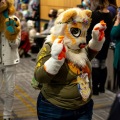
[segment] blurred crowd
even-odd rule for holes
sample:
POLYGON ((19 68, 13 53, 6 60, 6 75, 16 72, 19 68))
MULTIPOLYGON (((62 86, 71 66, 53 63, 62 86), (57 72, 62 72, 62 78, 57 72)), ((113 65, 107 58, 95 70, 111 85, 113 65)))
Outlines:
POLYGON ((34 44, 34 37, 36 34, 36 33, 40 31, 40 14, 39 16, 40 11, 39 6, 40 8, 39 0, 15 0, 16 13, 14 14, 20 19, 21 25, 21 42, 19 47, 19 51, 20 57, 30 57, 31 55, 29 53, 33 44, 34 44))
MULTIPOLYGON (((54 24, 54 22, 56 18, 58 15, 59 14, 65 10, 63 9, 59 9, 59 10, 52 8, 50 10, 48 14, 49 20, 50 21, 46 22, 40 29, 40 7, 39 0, 15 0, 16 13, 14 14, 20 19, 21 23, 21 43, 19 47, 20 58, 21 57, 30 57, 30 54, 29 54, 32 48, 33 53, 37 53, 38 52, 41 45, 39 47, 37 39, 35 41, 35 37, 38 36, 42 36, 43 39, 48 35, 50 34, 50 30, 54 24), (44 34, 44 38, 43 36, 44 34)), ((42 44, 41 42, 40 44, 42 44)))

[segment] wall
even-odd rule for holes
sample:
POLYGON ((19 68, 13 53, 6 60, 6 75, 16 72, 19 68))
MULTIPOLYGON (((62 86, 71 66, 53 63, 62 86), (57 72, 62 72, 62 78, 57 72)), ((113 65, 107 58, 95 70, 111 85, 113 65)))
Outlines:
POLYGON ((120 0, 116 0, 117 6, 120 7, 120 0))
MULTIPOLYGON (((72 7, 77 7, 75 6, 81 3, 81 0, 40 0, 41 7, 40 8, 40 13, 41 19, 49 20, 48 15, 49 10, 52 8, 58 9, 62 8, 66 9, 72 7)), ((117 5, 120 7, 120 0, 116 0, 117 5)))
POLYGON ((48 13, 51 8, 60 9, 61 8, 66 9, 72 7, 76 7, 76 5, 80 4, 81 0, 40 0, 41 8, 40 6, 40 11, 41 19, 50 19, 48 17, 48 13))
POLYGON ((51 8, 53 8, 57 9, 57 10, 62 8, 66 10, 67 8, 76 7, 76 5, 80 4, 81 2, 81 0, 40 0, 40 17, 41 21, 40 22, 40 27, 41 25, 40 29, 41 31, 41 29, 45 23, 46 22, 42 20, 49 20, 48 14, 51 8))

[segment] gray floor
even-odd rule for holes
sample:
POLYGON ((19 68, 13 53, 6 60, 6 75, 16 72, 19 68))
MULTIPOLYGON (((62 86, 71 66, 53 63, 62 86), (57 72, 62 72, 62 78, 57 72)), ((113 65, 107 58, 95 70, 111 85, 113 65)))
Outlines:
MULTIPOLYGON (((37 96, 39 92, 38 90, 35 90, 32 88, 30 83, 33 76, 34 66, 35 66, 35 62, 32 61, 31 58, 22 58, 20 63, 17 67, 17 75, 16 82, 15 99, 14 105, 13 118, 15 120, 37 120, 36 109, 36 102, 37 96)), ((105 94, 101 94, 98 96, 93 96, 94 102, 95 103, 94 105, 93 120, 107 120, 107 118, 109 114, 109 112, 111 105, 113 102, 115 95, 115 94, 107 90, 105 94)), ((3 101, 0 97, 0 120, 2 120, 3 102, 3 101)))

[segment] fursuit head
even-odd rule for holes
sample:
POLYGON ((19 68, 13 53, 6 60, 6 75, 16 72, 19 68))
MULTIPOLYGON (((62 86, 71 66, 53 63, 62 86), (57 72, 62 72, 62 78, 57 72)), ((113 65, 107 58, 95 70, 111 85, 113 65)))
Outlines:
POLYGON ((49 42, 53 43, 57 37, 62 37, 62 42, 65 47, 66 51, 66 59, 70 60, 70 61, 79 66, 85 66, 86 64, 87 56, 87 52, 86 54, 85 48, 87 44, 86 43, 86 39, 87 31, 90 25, 91 20, 91 16, 92 12, 89 10, 82 10, 79 8, 70 8, 59 15, 55 22, 55 24, 52 28, 51 30, 51 34, 47 37, 45 43, 48 42, 49 42))

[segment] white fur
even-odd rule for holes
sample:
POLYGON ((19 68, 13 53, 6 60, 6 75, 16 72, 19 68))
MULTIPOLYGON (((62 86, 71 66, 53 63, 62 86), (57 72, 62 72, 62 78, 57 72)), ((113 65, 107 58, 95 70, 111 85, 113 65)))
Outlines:
POLYGON ((51 33, 55 35, 56 36, 64 35, 64 31, 66 24, 65 23, 63 24, 57 24, 53 27, 51 29, 51 33))
MULTIPOLYGON (((89 48, 90 48, 96 51, 100 51, 102 48, 104 41, 105 40, 100 41, 96 41, 92 39, 89 41, 89 48)), ((105 38, 104 37, 104 39, 105 39, 105 38)))
POLYGON ((44 64, 46 69, 46 73, 47 71, 48 73, 53 75, 57 74, 64 62, 64 59, 60 60, 54 59, 52 56, 51 58, 47 60, 44 64))
POLYGON ((63 64, 65 60, 65 58, 63 58, 60 60, 58 60, 58 57, 60 53, 61 53, 63 48, 63 44, 62 41, 59 43, 60 38, 57 38, 52 45, 51 50, 51 55, 50 59, 47 60, 44 65, 45 65, 46 71, 51 74, 53 75, 57 74, 59 70, 63 64))
POLYGON ((58 43, 58 42, 60 39, 59 38, 55 40, 51 48, 51 54, 53 58, 58 59, 58 55, 62 52, 63 47, 63 43, 58 43))
POLYGON ((74 39, 77 40, 75 42, 77 43, 73 44, 72 42, 66 35, 64 39, 64 44, 70 48, 70 49, 74 49, 75 50, 80 49, 79 44, 82 43, 86 43, 86 39, 83 37, 78 38, 74 39))
POLYGON ((99 23, 95 25, 92 31, 92 38, 89 42, 89 47, 94 50, 99 51, 100 51, 102 47, 105 40, 105 37, 103 37, 101 41, 99 41, 100 31, 102 29, 104 29, 105 31, 106 27, 107 26, 102 26, 101 23, 99 23), (95 28, 100 28, 97 30, 95 30, 95 28))
MULTIPOLYGON (((62 64, 63 64, 63 58, 60 64, 60 60, 59 63, 56 58, 58 54, 61 51, 62 47, 58 46, 56 43, 56 46, 52 40, 52 36, 53 34, 56 38, 57 37, 61 35, 63 35, 64 36, 63 43, 65 45, 66 49, 66 59, 70 60, 72 62, 77 65, 81 67, 84 67, 85 66, 88 59, 87 56, 87 54, 84 48, 80 50, 80 46, 79 48, 80 43, 86 43, 86 34, 83 36, 78 37, 78 38, 71 35, 70 30, 71 26, 72 28, 72 23, 68 23, 68 24, 63 22, 63 18, 66 16, 64 16, 66 12, 71 11, 71 9, 66 10, 65 12, 61 13, 59 17, 56 21, 54 26, 52 27, 51 32, 52 35, 47 36, 45 43, 47 42, 51 42, 52 44, 52 41, 54 45, 52 47, 54 46, 54 51, 58 52, 56 56, 56 53, 52 53, 51 51, 52 56, 53 55, 47 62, 46 60, 45 66, 47 66, 47 72, 52 74, 56 74, 59 70, 62 64), (70 36, 65 34, 64 32, 67 26, 68 28, 68 34, 70 34, 70 36), (72 37, 74 41, 75 40, 74 44, 71 39, 72 37), (75 52, 79 49, 80 52, 78 53, 75 52), (56 66, 58 66, 57 70, 55 70, 56 68, 56 66)), ((81 23, 82 24, 80 29, 83 31, 80 33, 87 31, 88 27, 88 26, 83 23, 82 23, 84 19, 88 20, 90 18, 82 12, 83 11, 77 8, 71 8, 73 9, 77 12, 77 16, 73 16, 75 17, 73 19, 77 22, 81 23)))
POLYGON ((46 38, 45 42, 43 43, 48 43, 48 42, 52 43, 52 36, 50 35, 49 34, 46 38))
POLYGON ((67 50, 66 53, 66 59, 70 60, 72 62, 80 67, 84 67, 86 64, 87 59, 88 61, 87 54, 84 48, 80 50, 82 51, 81 52, 76 54, 76 53, 71 51, 70 49, 65 49, 67 50))

